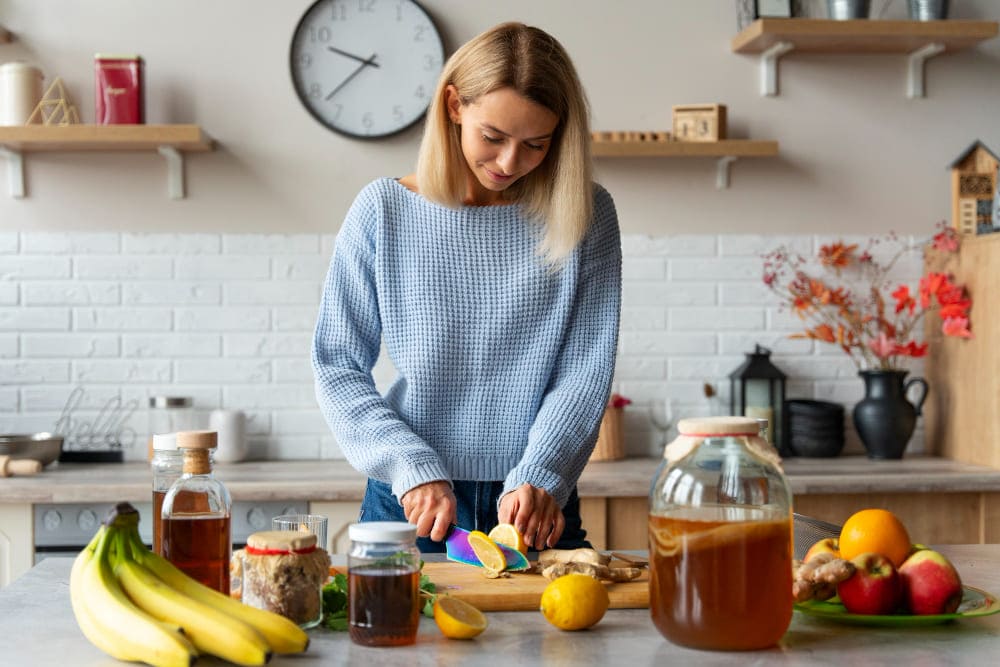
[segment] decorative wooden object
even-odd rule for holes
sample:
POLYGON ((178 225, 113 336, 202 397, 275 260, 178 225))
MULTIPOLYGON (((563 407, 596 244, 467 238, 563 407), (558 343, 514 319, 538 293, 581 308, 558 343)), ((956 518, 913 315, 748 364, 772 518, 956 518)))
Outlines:
POLYGON ((952 272, 956 284, 965 284, 973 300, 970 318, 973 338, 963 339, 943 336, 939 318, 932 316, 927 319, 925 335, 930 348, 924 366, 924 375, 930 387, 923 409, 926 443, 931 453, 961 462, 1000 468, 1000 409, 997 399, 1000 394, 1000 348, 997 344, 997 333, 1000 329, 1000 300, 991 297, 1000 281, 1000 234, 963 237, 959 252, 947 254, 928 251, 925 269, 952 272))
POLYGON ((623 407, 612 407, 608 406, 605 411, 600 427, 597 442, 589 460, 594 461, 606 461, 619 460, 625 457, 625 452, 623 430, 623 407))
POLYGON ((68 101, 68 97, 60 77, 56 77, 45 92, 25 124, 32 124, 38 117, 42 120, 41 124, 48 126, 64 126, 81 123, 75 106, 68 101))
POLYGON ((672 107, 672 132, 675 140, 681 142, 715 142, 726 138, 726 106, 721 104, 694 104, 690 105, 676 105, 672 107))
POLYGON ((1000 225, 1000 220, 994 219, 994 208, 998 195, 998 169, 1000 169, 1000 158, 981 142, 977 140, 951 163, 952 224, 956 231, 963 235, 994 232, 1000 225))

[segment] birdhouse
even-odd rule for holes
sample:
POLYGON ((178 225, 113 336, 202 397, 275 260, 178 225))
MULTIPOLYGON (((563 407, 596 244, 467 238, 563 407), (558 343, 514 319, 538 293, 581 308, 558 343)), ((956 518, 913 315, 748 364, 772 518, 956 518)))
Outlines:
POLYGON ((982 142, 977 140, 970 146, 950 165, 951 173, 952 207, 952 225, 959 234, 979 234, 1000 231, 1000 220, 996 217, 995 204, 999 197, 997 189, 1000 158, 985 146, 982 142))

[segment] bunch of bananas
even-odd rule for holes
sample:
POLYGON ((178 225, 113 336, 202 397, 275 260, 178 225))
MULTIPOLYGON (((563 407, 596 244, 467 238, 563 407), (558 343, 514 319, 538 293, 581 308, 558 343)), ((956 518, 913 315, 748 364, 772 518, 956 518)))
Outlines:
POLYGON ((75 617, 84 635, 98 648, 119 660, 145 662, 156 667, 190 667, 200 653, 210 654, 240 665, 263 665, 276 653, 299 653, 305 651, 309 642, 308 635, 293 622, 277 614, 247 606, 192 579, 164 558, 146 548, 138 533, 139 513, 129 503, 120 503, 113 509, 91 542, 75 559, 70 576, 70 596, 75 617))

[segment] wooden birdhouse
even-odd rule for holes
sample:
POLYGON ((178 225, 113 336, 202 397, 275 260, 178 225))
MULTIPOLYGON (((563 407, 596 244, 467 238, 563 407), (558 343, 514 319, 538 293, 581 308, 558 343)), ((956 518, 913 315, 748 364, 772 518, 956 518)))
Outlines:
POLYGON ((994 203, 997 198, 999 158, 981 142, 977 140, 968 148, 950 165, 951 173, 952 207, 952 224, 959 234, 979 234, 1000 231, 1000 220, 994 218, 994 203))

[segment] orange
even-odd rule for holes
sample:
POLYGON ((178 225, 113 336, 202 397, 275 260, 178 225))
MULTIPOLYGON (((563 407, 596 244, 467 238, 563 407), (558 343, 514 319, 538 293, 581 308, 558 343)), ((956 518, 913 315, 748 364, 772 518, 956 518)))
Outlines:
POLYGON ((839 538, 839 548, 841 557, 850 560, 863 553, 878 553, 887 557, 897 569, 910 553, 912 546, 907 530, 899 518, 890 511, 882 509, 864 509, 854 514, 844 523, 839 538))

